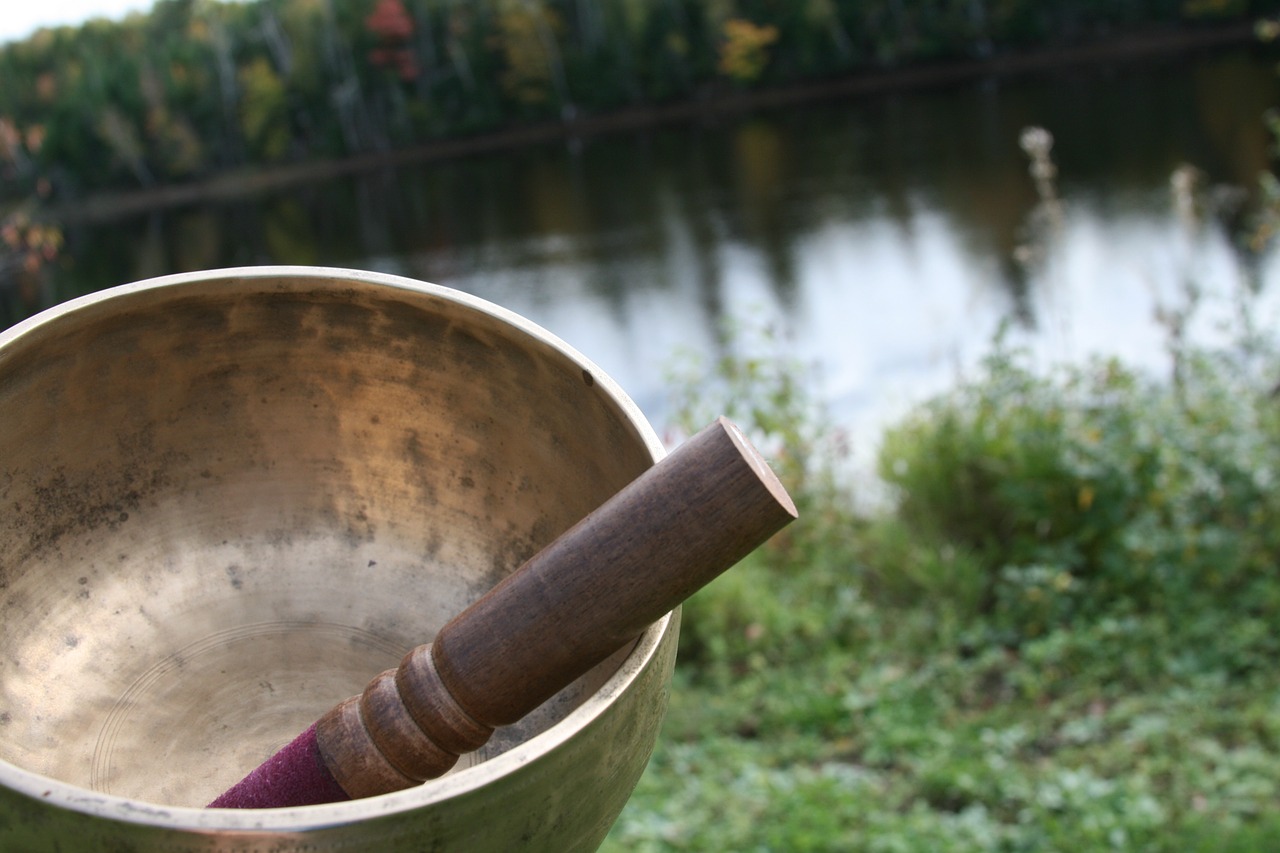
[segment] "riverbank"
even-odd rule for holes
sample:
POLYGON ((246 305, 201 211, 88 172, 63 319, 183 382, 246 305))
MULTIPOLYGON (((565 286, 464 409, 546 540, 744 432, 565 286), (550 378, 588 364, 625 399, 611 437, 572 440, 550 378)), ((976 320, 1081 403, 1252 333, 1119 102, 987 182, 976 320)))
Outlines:
POLYGON ((553 142, 641 130, 673 123, 718 121, 754 111, 831 100, 957 84, 985 78, 1007 78, 1028 74, 1061 71, 1092 64, 1135 62, 1182 53, 1245 46, 1254 41, 1253 25, 1234 24, 1220 27, 1159 28, 1067 47, 962 61, 933 63, 873 70, 829 80, 750 91, 725 87, 703 93, 697 99, 666 104, 631 107, 604 114, 518 126, 473 136, 436 140, 392 151, 341 159, 326 159, 262 169, 247 169, 221 174, 202 181, 126 191, 100 193, 50 206, 48 216, 68 226, 98 223, 156 210, 240 198, 263 192, 379 170, 553 142))
MULTIPOLYGON (((1280 824, 1273 805, 1280 794, 1280 678, 1275 671, 1280 505, 1266 480, 1280 463, 1273 381, 1280 364, 1274 343, 1245 337, 1223 350, 1185 350, 1181 383, 1157 385, 1115 363, 1075 367, 1047 377, 1029 372, 1018 352, 996 349, 980 372, 891 427, 879 465, 897 498, 886 511, 855 517, 849 497, 823 479, 787 482, 802 511, 791 531, 699 593, 686 606, 672 705, 653 761, 603 849, 609 853, 691 850, 886 851, 1114 851, 1242 853, 1272 849, 1280 824)), ((738 405, 768 413, 753 425, 804 437, 810 430, 770 406, 771 386, 738 405)))

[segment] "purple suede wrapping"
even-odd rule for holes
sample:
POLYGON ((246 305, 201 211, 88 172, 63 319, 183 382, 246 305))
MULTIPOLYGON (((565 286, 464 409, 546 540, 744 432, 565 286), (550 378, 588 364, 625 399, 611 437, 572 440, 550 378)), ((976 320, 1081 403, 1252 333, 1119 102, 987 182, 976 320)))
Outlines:
POLYGON ((316 738, 316 727, 314 724, 250 773, 242 780, 209 804, 209 808, 261 809, 311 805, 346 801, 351 798, 338 784, 325 765, 319 751, 316 738))

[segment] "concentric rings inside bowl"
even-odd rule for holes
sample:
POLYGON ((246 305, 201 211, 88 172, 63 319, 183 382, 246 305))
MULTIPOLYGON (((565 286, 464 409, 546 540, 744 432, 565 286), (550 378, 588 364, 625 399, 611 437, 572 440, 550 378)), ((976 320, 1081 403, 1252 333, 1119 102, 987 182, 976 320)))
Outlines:
MULTIPOLYGON (((669 618, 493 742, 447 779, 402 794, 339 806, 242 814, 196 811, 327 710, 437 631, 450 617, 657 460, 663 448, 624 392, 581 355, 523 318, 464 294, 391 276, 311 268, 253 268, 167 277, 107 291, 51 310, 0 335, 0 503, 8 517, 0 532, 0 843, 5 824, 50 827, 89 819, 104 839, 159 832, 171 849, 201 849, 210 832, 256 844, 260 833, 303 833, 316 850, 367 820, 390 850, 398 837, 420 837, 426 809, 439 837, 450 838, 449 802, 513 780, 506 801, 544 814, 523 824, 561 841, 545 811, 574 786, 537 777, 540 765, 610 774, 629 791, 651 749, 665 699, 676 626, 669 618), (608 721, 633 705, 647 717, 608 721)), ((625 801, 625 792, 568 834, 593 846, 625 801)), ((475 836, 500 843, 503 836, 490 824, 475 836)))

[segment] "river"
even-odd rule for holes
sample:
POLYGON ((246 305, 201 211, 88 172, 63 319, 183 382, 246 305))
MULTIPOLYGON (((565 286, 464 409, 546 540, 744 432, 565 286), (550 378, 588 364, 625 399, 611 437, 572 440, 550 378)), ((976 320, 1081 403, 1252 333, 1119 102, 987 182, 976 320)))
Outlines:
POLYGON ((207 204, 173 208, 70 229, 68 257, 40 298, 44 303, 167 272, 248 264, 319 264, 393 272, 469 291, 521 313, 568 341, 614 377, 660 428, 668 415, 667 376, 680 361, 717 353, 726 321, 777 329, 784 354, 812 367, 818 388, 839 423, 863 437, 972 368, 1002 323, 1044 363, 1110 353, 1142 368, 1163 369, 1168 335, 1156 308, 1180 306, 1188 283, 1207 294, 1192 335, 1211 339, 1243 280, 1267 297, 1276 290, 1276 262, 1238 249, 1229 220, 1181 215, 1171 192, 1171 174, 1182 164, 1194 165, 1205 184, 1254 189, 1270 154, 1261 114, 1280 102, 1273 60, 1241 48, 1084 66, 877 93, 428 162, 207 204), (1018 139, 1029 125, 1051 132, 1061 208, 1043 239, 1035 239, 1039 196, 1018 139))

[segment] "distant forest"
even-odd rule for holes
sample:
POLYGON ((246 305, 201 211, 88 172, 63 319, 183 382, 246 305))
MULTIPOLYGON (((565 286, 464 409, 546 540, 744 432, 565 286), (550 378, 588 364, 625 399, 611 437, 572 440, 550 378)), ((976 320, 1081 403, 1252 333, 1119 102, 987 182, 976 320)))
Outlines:
POLYGON ((160 0, 149 14, 47 30, 0 48, 0 198, 73 197, 104 189, 146 188, 200 179, 223 171, 382 152, 434 140, 547 121, 566 121, 628 107, 705 100, 746 89, 809 82, 925 61, 984 57, 1049 45, 1076 44, 1146 26, 1191 27, 1257 18, 1280 9, 1280 0, 446 0, 160 0))

